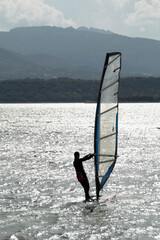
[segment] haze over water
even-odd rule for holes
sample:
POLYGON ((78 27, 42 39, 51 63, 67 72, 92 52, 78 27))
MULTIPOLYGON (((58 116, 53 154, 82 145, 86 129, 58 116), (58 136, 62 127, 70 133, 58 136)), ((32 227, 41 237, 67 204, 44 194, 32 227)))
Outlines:
MULTIPOLYGON (((0 104, 0 160, 1 164, 0 173, 0 240, 8 240, 43 240, 66 239, 102 240, 106 239, 117 240, 160 240, 160 193, 160 152, 159 144, 160 140, 160 103, 139 104, 120 104, 119 113, 119 143, 117 163, 109 180, 104 188, 104 192, 116 192, 117 197, 103 204, 97 204, 90 206, 83 203, 84 197, 83 189, 77 181, 73 166, 73 153, 79 150, 82 156, 93 152, 94 123, 96 104, 0 104)), ((90 182, 91 194, 95 195, 94 168, 93 159, 86 162, 84 166, 90 182)))

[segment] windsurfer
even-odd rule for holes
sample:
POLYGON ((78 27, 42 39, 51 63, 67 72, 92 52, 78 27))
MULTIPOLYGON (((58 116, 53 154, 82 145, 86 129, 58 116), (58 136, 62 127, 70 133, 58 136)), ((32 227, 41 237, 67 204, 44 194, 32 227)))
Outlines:
POLYGON ((74 155, 75 158, 74 159, 73 165, 74 165, 76 172, 77 178, 81 185, 83 186, 85 194, 85 200, 88 201, 92 201, 92 200, 89 194, 89 182, 84 169, 83 167, 83 163, 81 162, 83 162, 90 159, 95 155, 93 154, 89 154, 82 158, 80 158, 80 156, 79 152, 75 152, 74 155))

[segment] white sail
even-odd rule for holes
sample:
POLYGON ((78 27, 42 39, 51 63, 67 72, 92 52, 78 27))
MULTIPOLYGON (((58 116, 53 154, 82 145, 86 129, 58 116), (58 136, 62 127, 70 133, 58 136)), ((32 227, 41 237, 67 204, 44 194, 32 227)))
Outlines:
POLYGON ((96 152, 95 161, 95 168, 96 184, 97 200, 99 197, 99 192, 102 188, 108 179, 113 169, 116 162, 117 154, 118 127, 118 100, 119 84, 121 64, 121 53, 117 52, 107 54, 103 70, 98 99, 97 106, 95 125, 95 154, 96 152))

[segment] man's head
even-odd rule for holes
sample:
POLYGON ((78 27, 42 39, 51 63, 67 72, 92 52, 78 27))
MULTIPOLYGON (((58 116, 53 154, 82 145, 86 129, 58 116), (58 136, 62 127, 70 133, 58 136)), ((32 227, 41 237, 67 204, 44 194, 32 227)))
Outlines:
POLYGON ((76 159, 79 159, 80 155, 79 152, 75 152, 74 155, 76 159))

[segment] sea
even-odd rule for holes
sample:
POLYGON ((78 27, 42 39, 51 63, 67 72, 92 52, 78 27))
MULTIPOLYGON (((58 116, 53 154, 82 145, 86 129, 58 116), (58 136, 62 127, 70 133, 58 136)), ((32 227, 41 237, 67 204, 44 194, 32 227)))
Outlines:
MULTIPOLYGON (((84 203, 84 192, 76 177, 75 171, 73 166, 74 152, 79 150, 81 157, 94 152, 94 128, 96 104, 92 103, 63 103, 59 104, 0 104, 0 240, 119 240, 160 240, 160 103, 120 103, 119 108, 118 160, 113 171, 101 194, 116 193, 116 198, 100 203, 95 202, 88 204, 84 203)), ((90 194, 95 196, 94 159, 85 162, 84 166, 90 183, 90 194)))

